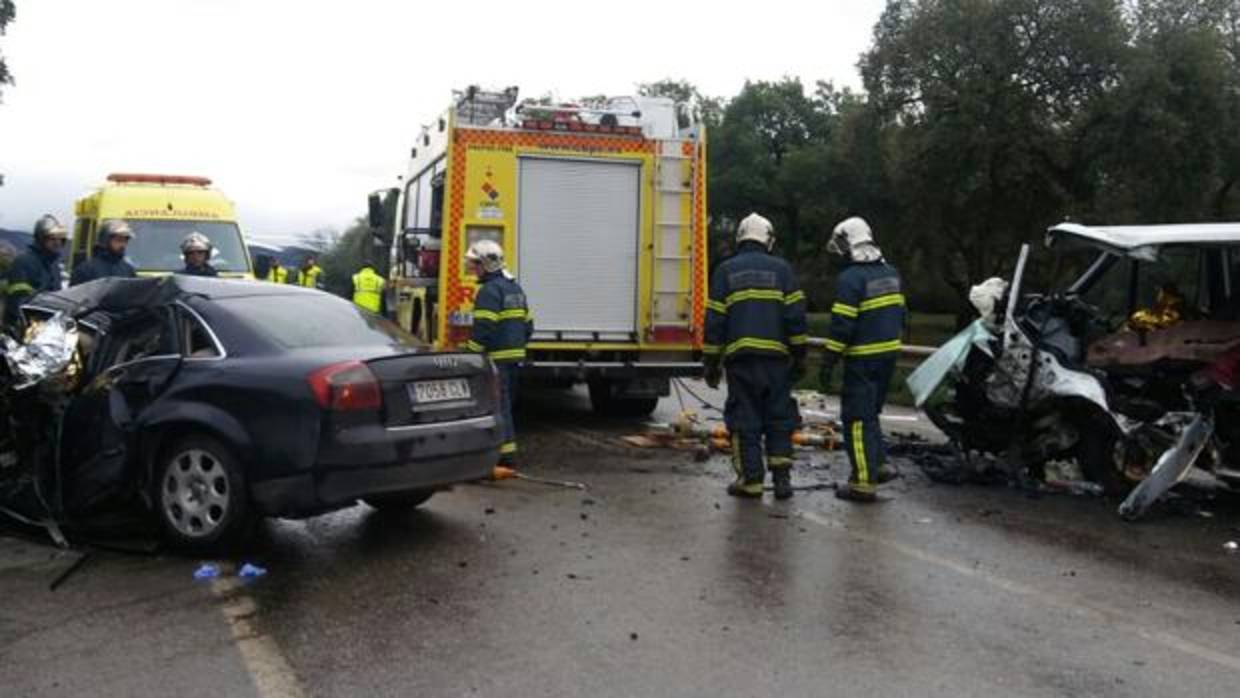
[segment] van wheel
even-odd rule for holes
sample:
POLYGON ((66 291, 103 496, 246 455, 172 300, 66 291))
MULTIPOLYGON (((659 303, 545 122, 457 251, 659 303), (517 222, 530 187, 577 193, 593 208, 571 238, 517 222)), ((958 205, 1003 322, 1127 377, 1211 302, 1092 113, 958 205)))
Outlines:
POLYGON ((657 408, 659 397, 625 398, 616 397, 614 393, 615 389, 614 382, 602 379, 589 381, 588 386, 592 408, 596 414, 612 417, 635 418, 647 417, 657 408))
POLYGON ((425 503, 435 494, 435 490, 416 490, 391 494, 375 495, 365 497, 361 500, 373 508, 380 510, 391 510, 415 508, 425 503))
POLYGON ((253 520, 245 478, 239 462, 231 450, 218 440, 207 436, 192 435, 176 439, 163 453, 157 462, 152 485, 155 512, 164 536, 178 548, 195 551, 222 550, 236 545, 249 531, 253 520))

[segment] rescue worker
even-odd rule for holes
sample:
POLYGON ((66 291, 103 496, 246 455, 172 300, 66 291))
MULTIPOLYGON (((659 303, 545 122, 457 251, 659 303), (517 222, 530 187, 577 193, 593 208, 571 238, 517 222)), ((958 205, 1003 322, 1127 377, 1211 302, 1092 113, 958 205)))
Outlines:
POLYGON ((771 253, 775 238, 772 223, 755 212, 742 220, 737 230, 735 255, 719 264, 712 276, 706 317, 705 342, 706 383, 716 388, 726 367, 728 392, 724 418, 732 439, 733 465, 737 479, 726 488, 729 495, 756 499, 762 497, 765 474, 763 455, 765 438, 766 466, 770 471, 777 500, 792 497, 791 471, 793 460, 792 434, 797 416, 790 390, 804 372, 807 333, 805 299, 790 263, 771 253))
POLYGON ((501 404, 504 430, 499 466, 514 469, 517 453, 517 445, 512 410, 516 397, 519 369, 526 356, 526 345, 533 332, 533 317, 529 311, 525 294, 521 287, 505 269, 502 247, 494 241, 482 240, 472 244, 465 254, 469 271, 477 277, 480 285, 474 303, 472 337, 464 346, 465 350, 486 354, 496 365, 500 373, 501 391, 501 404))
POLYGON ((380 313, 383 308, 383 297, 386 284, 384 279, 376 272, 372 263, 365 261, 357 273, 352 276, 353 296, 353 302, 360 307, 375 313, 380 313))
POLYGON ((835 490, 838 498, 860 502, 876 502, 876 484, 889 478, 885 467, 885 449, 879 419, 900 351, 906 311, 901 279, 896 269, 886 262, 867 222, 859 217, 852 217, 836 225, 826 250, 844 265, 838 276, 825 354, 819 379, 821 390, 827 392, 835 365, 842 359, 844 376, 841 394, 841 419, 843 423, 845 446, 852 468, 848 485, 835 490))
POLYGON ((218 272, 209 262, 213 247, 208 237, 194 230, 183 241, 181 245, 185 266, 180 273, 188 275, 212 277, 218 276, 218 272))
POLYGON ((317 258, 311 255, 304 260, 299 273, 298 284, 303 287, 308 288, 322 289, 320 278, 323 269, 317 264, 317 258))
POLYGON ((288 270, 281 265, 278 259, 270 257, 270 266, 265 280, 269 282, 280 284, 286 284, 288 277, 288 270))
POLYGON ((15 328, 19 322, 21 305, 34 295, 46 291, 59 291, 62 286, 62 269, 60 258, 67 236, 67 230, 54 216, 47 214, 38 219, 33 228, 33 241, 26 251, 16 257, 8 270, 4 321, 6 326, 15 328))
POLYGON ((74 267, 71 279, 71 285, 76 285, 99 279, 114 277, 121 278, 135 278, 136 274, 134 267, 125 259, 127 247, 134 235, 128 223, 120 219, 111 219, 103 222, 98 233, 96 245, 91 260, 74 267))

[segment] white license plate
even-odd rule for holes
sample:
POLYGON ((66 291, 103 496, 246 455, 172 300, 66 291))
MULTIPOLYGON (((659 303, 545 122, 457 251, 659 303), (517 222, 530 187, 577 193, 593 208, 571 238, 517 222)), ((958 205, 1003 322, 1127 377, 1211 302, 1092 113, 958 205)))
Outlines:
POLYGON ((465 379, 447 379, 443 380, 422 381, 411 384, 409 388, 413 402, 417 405, 468 400, 472 397, 469 382, 465 379))

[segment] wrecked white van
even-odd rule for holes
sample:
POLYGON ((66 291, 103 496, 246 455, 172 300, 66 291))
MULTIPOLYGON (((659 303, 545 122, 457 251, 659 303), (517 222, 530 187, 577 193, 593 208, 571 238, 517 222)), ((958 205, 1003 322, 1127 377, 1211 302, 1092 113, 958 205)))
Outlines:
POLYGON ((1014 478, 1043 479, 1048 462, 1074 460, 1083 475, 1115 495, 1127 496, 1120 513, 1137 517, 1195 465, 1231 486, 1240 486, 1240 419, 1236 419, 1240 400, 1229 386, 1221 390, 1206 370, 1240 350, 1240 291, 1240 223, 1102 227, 1065 223, 1048 229, 1046 245, 1056 251, 1083 250, 1093 256, 1085 272, 1063 290, 1043 294, 1028 290, 1029 245, 1022 246, 1010 285, 995 279, 976 289, 973 300, 982 317, 924 363, 908 380, 919 405, 959 448, 965 462, 974 454, 1000 455, 1014 478))

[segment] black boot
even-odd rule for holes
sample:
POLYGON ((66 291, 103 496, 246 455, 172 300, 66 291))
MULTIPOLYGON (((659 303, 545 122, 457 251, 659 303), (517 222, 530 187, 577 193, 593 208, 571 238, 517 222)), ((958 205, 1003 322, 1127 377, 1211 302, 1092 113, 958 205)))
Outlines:
POLYGON ((791 468, 785 467, 780 468, 771 468, 771 474, 774 492, 774 496, 776 500, 786 500, 791 498, 794 494, 791 478, 791 468))
POLYGON ((739 477, 727 486, 727 494, 735 497, 757 499, 762 497, 763 493, 763 484, 761 480, 753 481, 739 477))
POLYGON ((868 487, 859 486, 852 483, 837 485, 835 492, 837 498, 843 500, 861 503, 873 503, 877 501, 877 495, 872 486, 868 487))

